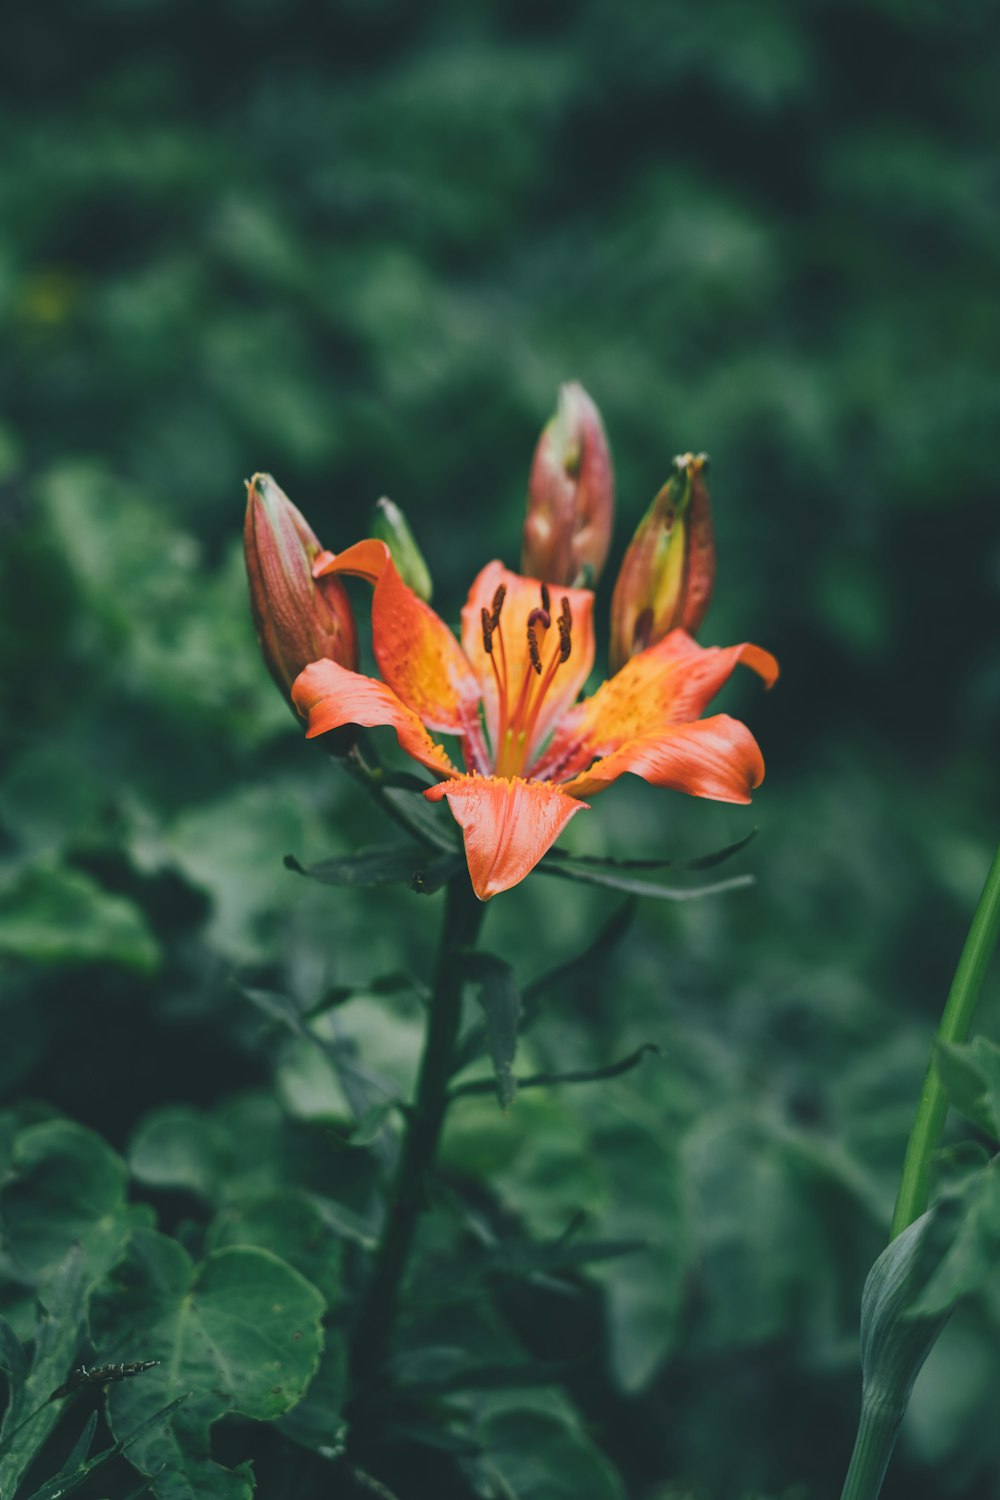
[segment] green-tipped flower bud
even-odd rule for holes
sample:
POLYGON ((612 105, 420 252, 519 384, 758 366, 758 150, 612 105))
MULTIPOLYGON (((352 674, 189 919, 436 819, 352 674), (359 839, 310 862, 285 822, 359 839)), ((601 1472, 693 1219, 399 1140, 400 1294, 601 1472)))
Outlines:
POLYGON ((384 497, 376 503, 370 534, 374 538, 385 542, 388 546, 395 566, 401 578, 420 598, 427 602, 431 600, 433 589, 432 579, 426 562, 416 542, 403 511, 392 501, 384 497))
POLYGON ((575 382, 560 386, 556 413, 545 427, 537 445, 530 473, 527 514, 523 530, 521 572, 553 585, 593 587, 604 565, 611 540, 614 508, 614 477, 610 451, 598 408, 580 384, 575 382))
POLYGON ((354 671, 357 665, 357 642, 353 616, 344 585, 334 576, 313 579, 312 562, 323 549, 308 523, 270 476, 257 473, 247 485, 248 497, 244 531, 244 547, 252 617, 264 660, 279 689, 288 697, 295 678, 312 661, 328 658, 354 671))
POLYGON ((611 610, 611 662, 616 671, 632 656, 659 641, 672 630, 679 627, 694 635, 704 618, 711 598, 715 569, 715 550, 707 482, 708 455, 685 454, 673 459, 674 472, 653 501, 626 552, 614 589, 611 610))

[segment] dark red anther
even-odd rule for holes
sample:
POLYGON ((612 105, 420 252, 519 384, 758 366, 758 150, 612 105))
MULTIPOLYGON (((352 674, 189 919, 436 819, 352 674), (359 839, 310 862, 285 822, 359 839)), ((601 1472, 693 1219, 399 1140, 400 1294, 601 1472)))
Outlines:
POLYGON ((486 607, 482 607, 481 612, 481 620, 484 649, 488 655, 492 653, 492 638, 494 626, 494 619, 490 612, 486 607))
POLYGON ((506 585, 500 584, 495 592, 492 603, 492 623, 494 630, 499 621, 501 611, 506 595, 506 585))
POLYGON ((546 583, 542 581, 541 586, 541 595, 542 607, 546 614, 551 614, 550 592, 546 583))
POLYGON ((560 638, 560 662, 564 663, 569 657, 571 649, 572 616, 568 600, 565 596, 561 599, 562 611, 557 620, 560 638))
POLYGON ((542 671, 541 657, 534 624, 529 620, 527 631, 531 664, 536 672, 540 675, 542 671))

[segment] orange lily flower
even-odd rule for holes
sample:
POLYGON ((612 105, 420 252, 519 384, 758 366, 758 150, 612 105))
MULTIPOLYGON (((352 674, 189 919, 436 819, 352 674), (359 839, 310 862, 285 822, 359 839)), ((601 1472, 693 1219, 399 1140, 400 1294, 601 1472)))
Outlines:
POLYGON ((765 774, 761 752, 748 728, 727 715, 699 716, 739 663, 751 667, 769 687, 779 674, 774 656, 752 644, 703 649, 679 628, 634 657, 590 697, 576 701, 594 663, 591 591, 566 587, 553 591, 492 561, 477 575, 462 613, 461 644, 433 610, 402 582, 383 542, 369 540, 316 559, 313 574, 345 573, 366 578, 375 585, 372 606, 373 647, 382 682, 327 660, 313 662, 297 677, 291 694, 312 738, 348 723, 369 727, 392 726, 404 751, 442 779, 423 793, 431 802, 446 799, 462 832, 473 889, 483 902, 524 879, 590 797, 628 771, 658 786, 722 801, 746 803, 765 774), (460 770, 434 735, 458 736, 466 769, 460 770))

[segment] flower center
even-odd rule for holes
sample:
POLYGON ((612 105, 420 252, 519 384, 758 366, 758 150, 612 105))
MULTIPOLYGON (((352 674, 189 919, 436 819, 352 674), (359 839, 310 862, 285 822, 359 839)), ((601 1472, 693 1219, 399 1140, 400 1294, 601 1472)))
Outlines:
POLYGON ((572 642, 572 616, 568 599, 561 597, 561 611, 554 621, 558 638, 551 634, 553 624, 549 588, 542 582, 540 593, 541 605, 530 612, 526 625, 528 656, 518 681, 517 672, 509 667, 501 620, 506 588, 501 584, 494 596, 491 609, 481 608, 481 620, 484 649, 489 657, 497 689, 498 708, 496 741, 493 747, 495 772, 498 776, 513 777, 522 775, 532 747, 541 709, 560 668, 569 659, 572 642))

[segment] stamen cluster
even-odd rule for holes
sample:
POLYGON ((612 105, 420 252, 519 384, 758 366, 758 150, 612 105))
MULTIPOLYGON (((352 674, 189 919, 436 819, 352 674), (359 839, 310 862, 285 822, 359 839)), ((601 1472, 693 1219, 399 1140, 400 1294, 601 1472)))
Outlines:
POLYGON ((568 598, 564 596, 560 599, 561 611, 555 621, 559 638, 546 666, 543 660, 545 634, 553 627, 550 591, 544 581, 540 586, 540 605, 530 612, 526 623, 528 658, 520 684, 511 683, 501 620, 506 591, 504 584, 497 588, 490 608, 482 607, 480 615, 484 650, 490 660, 497 689, 498 707, 496 742, 493 748, 496 773, 516 777, 524 772, 540 710, 559 669, 570 657, 572 644, 572 614, 568 598), (532 673, 543 680, 534 687, 532 673))

